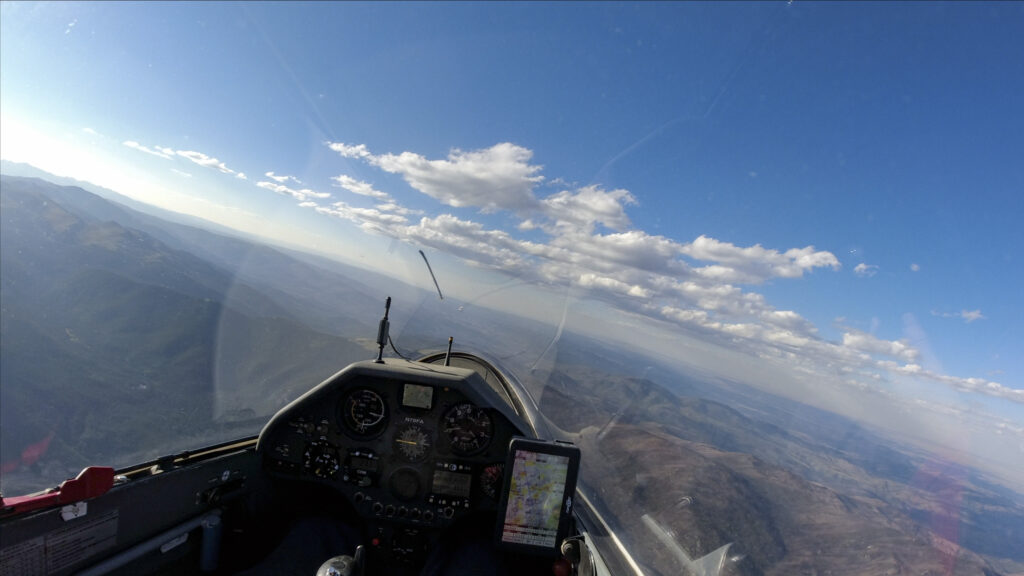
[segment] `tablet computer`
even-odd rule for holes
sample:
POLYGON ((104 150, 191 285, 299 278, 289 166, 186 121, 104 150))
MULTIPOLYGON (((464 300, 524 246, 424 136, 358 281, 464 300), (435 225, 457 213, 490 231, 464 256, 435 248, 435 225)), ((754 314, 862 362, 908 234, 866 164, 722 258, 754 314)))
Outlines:
POLYGON ((496 539, 500 547, 527 553, 558 555, 561 543, 567 536, 570 528, 573 502, 580 461, 580 452, 577 446, 567 443, 553 442, 516 437, 511 440, 504 470, 503 488, 499 502, 496 539))

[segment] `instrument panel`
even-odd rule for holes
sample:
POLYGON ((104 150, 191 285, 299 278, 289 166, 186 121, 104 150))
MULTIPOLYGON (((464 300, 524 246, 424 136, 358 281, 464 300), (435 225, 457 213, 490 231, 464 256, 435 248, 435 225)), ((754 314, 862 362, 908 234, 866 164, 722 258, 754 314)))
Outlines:
POLYGON ((276 477, 326 484, 343 493, 363 519, 416 526, 443 527, 475 511, 496 510, 502 487, 504 461, 511 438, 523 434, 526 424, 476 372, 459 368, 391 360, 384 364, 358 363, 346 368, 280 411, 261 432, 257 448, 265 468, 276 477))

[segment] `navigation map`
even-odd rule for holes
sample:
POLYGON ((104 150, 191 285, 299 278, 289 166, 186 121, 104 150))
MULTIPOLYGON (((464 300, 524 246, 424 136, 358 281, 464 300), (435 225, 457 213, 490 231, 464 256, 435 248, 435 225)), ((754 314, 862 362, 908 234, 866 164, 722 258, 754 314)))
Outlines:
POLYGON ((516 450, 501 541, 511 543, 550 547, 555 547, 559 525, 560 513, 569 465, 569 457, 522 450, 516 450))

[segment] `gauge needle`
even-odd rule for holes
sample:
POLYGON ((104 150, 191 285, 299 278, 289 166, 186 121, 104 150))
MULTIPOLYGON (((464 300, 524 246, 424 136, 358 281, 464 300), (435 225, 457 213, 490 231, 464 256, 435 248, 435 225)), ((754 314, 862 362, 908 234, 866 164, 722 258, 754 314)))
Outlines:
POLYGON ((405 444, 413 445, 417 445, 417 442, 408 440, 400 439, 396 439, 397 442, 405 444))

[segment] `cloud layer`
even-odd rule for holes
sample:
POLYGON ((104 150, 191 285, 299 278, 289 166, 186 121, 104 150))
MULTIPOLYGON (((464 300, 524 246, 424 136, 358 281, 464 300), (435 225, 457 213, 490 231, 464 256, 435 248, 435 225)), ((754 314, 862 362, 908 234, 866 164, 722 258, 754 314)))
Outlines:
MULTIPOLYGON (((632 193, 623 189, 607 190, 597 185, 571 186, 560 179, 546 180, 529 149, 505 142, 477 151, 452 150, 444 159, 430 159, 414 152, 375 154, 364 144, 328 142, 324 145, 344 158, 360 161, 387 174, 399 175, 411 189, 438 203, 436 214, 408 208, 372 183, 343 174, 332 177, 332 185, 354 195, 350 201, 321 202, 333 195, 300 186, 299 178, 268 171, 255 187, 295 198, 299 206, 351 222, 367 231, 455 255, 471 265, 498 270, 541 284, 575 287, 628 312, 644 315, 683 331, 757 357, 778 360, 792 369, 835 383, 879 391, 878 382, 910 377, 956 389, 1024 403, 1024 391, 979 378, 958 378, 922 368, 920 351, 906 340, 886 340, 858 330, 842 327, 839 341, 822 339, 813 323, 792 310, 779 310, 749 288, 769 281, 798 279, 816 271, 839 271, 841 264, 834 254, 811 245, 784 249, 736 245, 700 234, 688 243, 633 228, 626 209, 638 202, 632 193), (451 213, 450 208, 474 208, 481 214, 501 213, 515 222, 505 231, 451 213), (539 197, 538 188, 558 190, 539 197)), ((198 152, 146 147, 129 140, 124 146, 167 159, 182 157, 204 167, 244 178, 215 158, 198 152)), ((932 313, 937 316, 962 318, 967 323, 984 318, 979 309, 957 313, 932 313)), ((875 276, 878 266, 860 262, 852 271, 861 278, 875 276)))
MULTIPOLYGON (((378 209, 358 210, 344 203, 320 211, 347 219, 375 232, 453 254, 474 265, 497 269, 545 283, 578 287, 623 309, 643 314, 759 357, 779 359, 800 371, 859 386, 871 386, 882 380, 909 377, 1024 403, 1024 392, 982 379, 953 377, 926 370, 919 365, 921 353, 905 340, 885 340, 864 332, 844 328, 839 342, 821 338, 814 325, 794 311, 774 309, 761 295, 743 288, 777 279, 797 279, 816 270, 840 270, 841 264, 834 254, 811 246, 777 249, 757 245, 741 246, 702 235, 687 243, 632 228, 626 209, 638 201, 627 189, 606 190, 598 186, 567 187, 547 196, 537 197, 538 185, 545 182, 541 166, 532 163, 532 151, 506 142, 472 153, 454 149, 445 159, 431 160, 417 153, 375 154, 365 144, 329 143, 325 145, 345 158, 359 160, 384 172, 401 175, 411 188, 449 207, 474 207, 484 213, 503 212, 519 220, 515 230, 544 237, 530 240, 446 212, 409 222, 389 195, 389 212, 378 209)), ((366 183, 340 176, 337 184, 358 195, 386 195, 366 183)), ((852 271, 861 278, 877 275, 879 266, 860 262, 852 271)), ((967 323, 983 317, 980 311, 964 311, 959 314, 967 323)))

